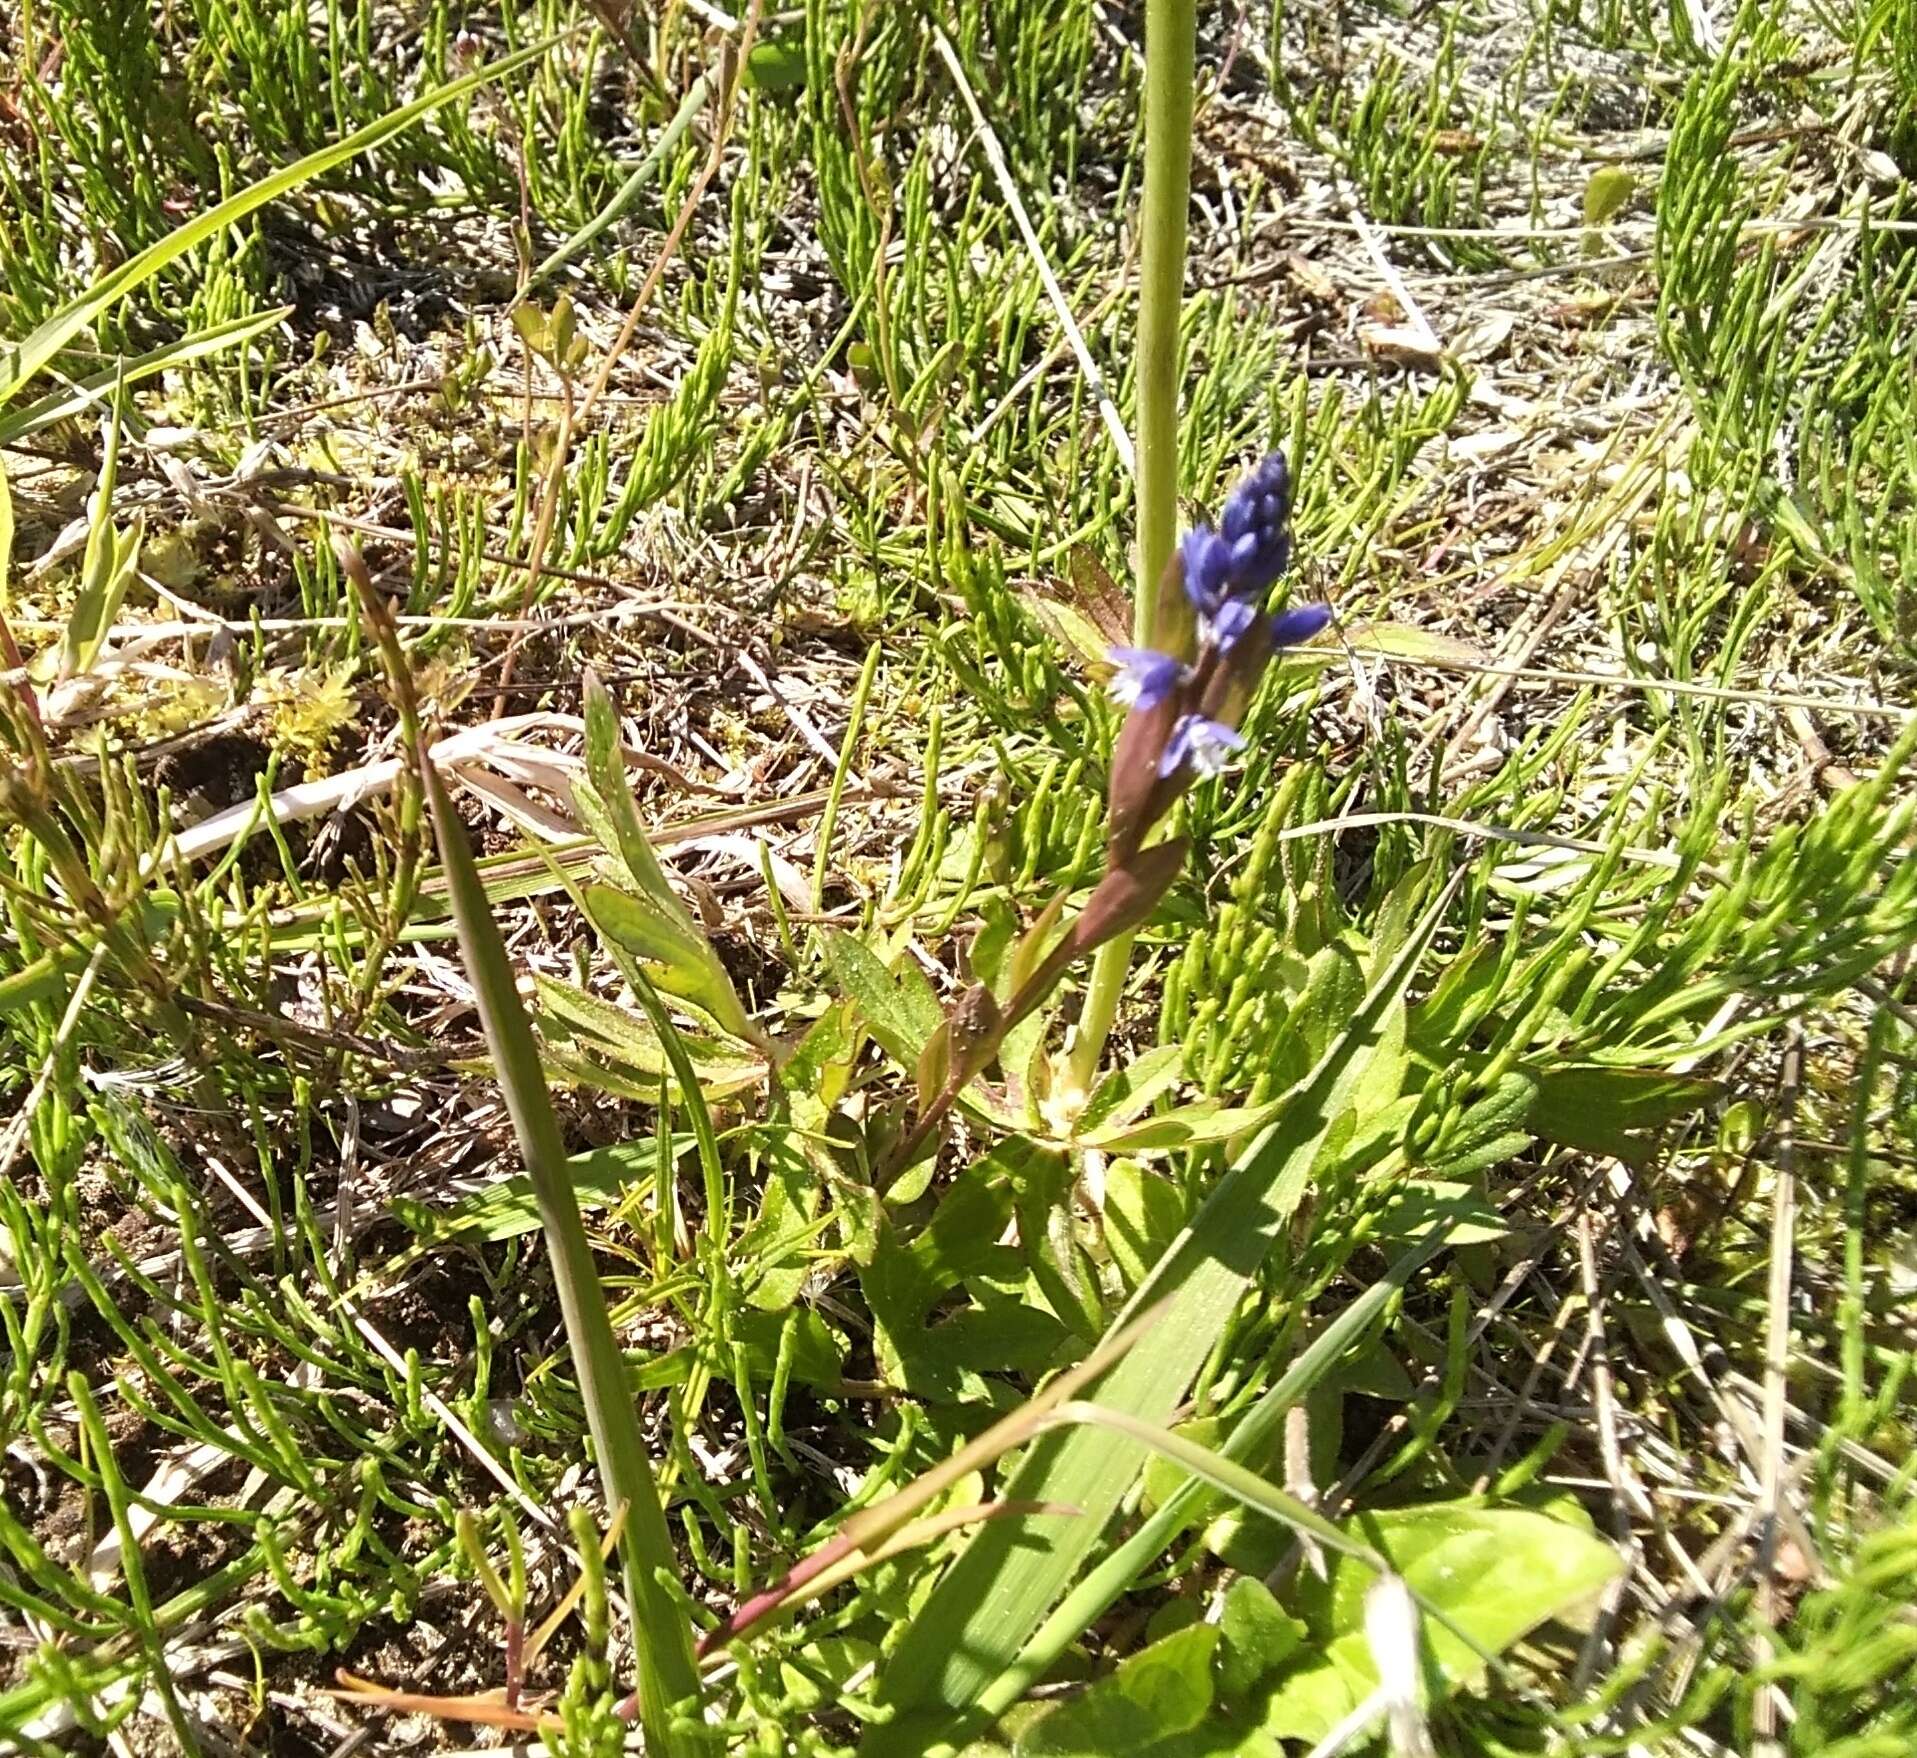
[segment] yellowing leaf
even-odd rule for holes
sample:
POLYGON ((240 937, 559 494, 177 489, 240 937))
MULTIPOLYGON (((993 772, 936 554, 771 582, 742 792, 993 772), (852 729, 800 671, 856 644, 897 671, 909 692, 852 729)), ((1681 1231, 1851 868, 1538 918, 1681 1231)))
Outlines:
POLYGON ((1592 174, 1586 184, 1583 197, 1583 221, 1588 226, 1601 226, 1617 215, 1631 202, 1637 191, 1635 176, 1626 168, 1618 165, 1602 166, 1592 174))
MULTIPOLYGON (((1429 1668, 1447 1691, 1476 1684, 1486 1670, 1479 1650, 1496 1655, 1549 1619, 1573 1616, 1623 1569, 1623 1559, 1566 1500, 1548 1512, 1456 1502, 1375 1511, 1364 1528, 1426 1609, 1443 1613, 1447 1623, 1427 1614, 1420 1622, 1429 1668)), ((1320 1740, 1375 1687, 1379 1678, 1364 1631, 1364 1596, 1376 1578, 1372 1570, 1348 1557, 1334 1557, 1325 1583, 1301 1576, 1296 1605, 1315 1638, 1309 1659, 1282 1674, 1266 1704, 1263 1729, 1275 1738, 1320 1740)))
POLYGON ((1381 654, 1387 657, 1428 661, 1435 664, 1488 665, 1491 658, 1485 651, 1467 642, 1431 631, 1395 623, 1361 623, 1346 631, 1346 638, 1352 648, 1381 654))

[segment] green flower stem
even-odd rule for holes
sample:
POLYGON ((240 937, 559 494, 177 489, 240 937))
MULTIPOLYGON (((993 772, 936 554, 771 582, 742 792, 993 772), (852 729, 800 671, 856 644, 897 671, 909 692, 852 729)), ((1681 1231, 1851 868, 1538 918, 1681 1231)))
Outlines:
POLYGON ((1191 612, 1180 597, 1175 607, 1158 604, 1158 585, 1175 543, 1178 514, 1179 462, 1179 345, 1187 242, 1195 49, 1195 7, 1191 0, 1149 0, 1147 11, 1145 93, 1145 169, 1141 222, 1141 288, 1136 347, 1137 447, 1138 458, 1134 632, 1137 644, 1177 653, 1189 645, 1193 632, 1191 612), (1167 626, 1169 611, 1181 626, 1167 626))
POLYGON ((1067 1059, 1067 1102, 1074 1111, 1090 1093, 1102 1055, 1114 1023, 1129 969, 1134 937, 1129 934, 1101 947, 1094 960, 1075 1033, 1067 1059))
MULTIPOLYGON (((1138 456, 1134 644, 1176 653, 1188 649, 1193 635, 1191 613, 1181 597, 1161 606, 1158 587, 1176 538, 1179 478, 1179 342, 1187 242, 1195 49, 1194 0, 1147 0, 1145 54, 1145 168, 1141 220, 1141 285, 1136 347, 1137 451, 1138 456)), ((1104 946, 1096 957, 1067 1065, 1069 1091, 1088 1093, 1115 1019, 1130 963, 1132 939, 1129 935, 1104 946)))
POLYGON ((347 546, 341 560, 358 593, 364 619, 380 648, 418 772, 419 795, 430 812, 454 923, 486 1039, 537 1206, 609 1514, 626 1510, 619 1548, 631 1619, 637 1675, 636 1708, 649 1752, 663 1758, 702 1757, 717 1750, 715 1737, 696 1723, 675 1725, 675 1710, 697 1713, 701 1688, 688 1619, 671 1588, 676 1561, 670 1530, 577 1198, 533 1029, 519 998, 517 981, 460 818, 431 761, 408 662, 390 606, 381 599, 361 558, 347 546))
POLYGON ((626 1511, 619 1545, 638 1675, 637 1711, 649 1752, 667 1758, 716 1752, 715 1737, 699 1727, 674 1726, 674 1709, 697 1709, 701 1688, 688 1619, 668 1584, 677 1570, 673 1543, 622 1357, 579 1208, 536 1040, 463 825, 432 763, 408 663, 390 607, 381 599, 358 552, 346 546, 340 559, 359 596, 363 617, 380 648, 439 847, 449 904, 486 1039, 538 1209, 609 1514, 626 1511))

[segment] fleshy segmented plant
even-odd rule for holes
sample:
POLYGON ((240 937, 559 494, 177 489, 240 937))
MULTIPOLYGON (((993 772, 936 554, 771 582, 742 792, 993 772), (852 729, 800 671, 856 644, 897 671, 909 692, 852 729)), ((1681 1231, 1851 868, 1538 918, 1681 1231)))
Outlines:
POLYGON ((1001 1005, 982 982, 965 989, 926 1047, 918 1068, 920 1115, 889 1160, 880 1184, 890 1183, 923 1150, 968 1084, 992 1063, 1008 1032, 1042 1003, 1077 961, 1139 927, 1160 902, 1185 864, 1185 839, 1146 840, 1195 780, 1218 773, 1245 741, 1239 729, 1273 653, 1312 639, 1330 622, 1330 607, 1311 602, 1268 614, 1265 599, 1291 566, 1291 471, 1283 452, 1272 452, 1227 496, 1218 524, 1200 523, 1186 533, 1161 574, 1150 627, 1184 633, 1175 648, 1114 646, 1111 693, 1128 711, 1114 746, 1109 782, 1106 872, 1069 928, 1048 948, 1064 899, 1056 899, 1029 931, 1012 966, 1011 997, 1001 1005))

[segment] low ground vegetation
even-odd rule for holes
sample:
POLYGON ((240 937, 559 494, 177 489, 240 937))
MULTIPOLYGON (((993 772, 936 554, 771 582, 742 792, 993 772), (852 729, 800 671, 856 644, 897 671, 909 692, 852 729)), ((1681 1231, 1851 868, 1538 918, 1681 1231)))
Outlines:
POLYGON ((1200 9, 1180 434, 1188 526, 1274 449, 1292 462, 1290 602, 1330 604, 1331 625, 1269 663, 1231 760, 1164 813, 1184 857, 1142 919, 1103 1055, 1073 1055, 1086 963, 1001 1034, 998 1009, 1104 893, 1118 731, 1106 649, 1130 627, 1143 6, 1087 0, 750 10, 334 0, 43 0, 0 19, 0 890, 0 1741, 27 1752, 619 1751, 633 1730, 631 1600, 700 1643, 701 1706, 648 1697, 649 1745, 744 1752, 1278 1753, 1436 1751, 1903 1754, 1917 1746, 1910 1290, 1917 1229, 1912 961, 1917 14, 1897 0, 1489 0, 1200 9), (588 1446, 589 1371, 569 1339, 501 1010, 526 1019, 664 1510, 613 1512, 588 1446), (512 982, 486 984, 449 839, 470 846, 512 982), (1407 1667, 1423 1701, 1374 1714, 1407 1667))

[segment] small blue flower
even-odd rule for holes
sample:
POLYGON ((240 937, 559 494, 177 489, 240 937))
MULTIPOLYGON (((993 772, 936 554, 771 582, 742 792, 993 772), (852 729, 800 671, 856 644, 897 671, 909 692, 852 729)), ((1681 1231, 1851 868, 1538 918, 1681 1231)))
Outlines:
POLYGON ((1175 725, 1159 762, 1158 772, 1161 779, 1169 779, 1187 766, 1198 775, 1211 776, 1220 772, 1230 754, 1243 748, 1245 741, 1237 731, 1222 722, 1197 714, 1185 714, 1175 725))
POLYGON ((1290 567, 1291 545, 1287 528, 1291 498, 1288 466, 1282 452, 1271 452, 1228 496, 1220 520, 1220 535, 1227 547, 1227 565, 1234 591, 1261 593, 1290 567))
POLYGON ((1332 613, 1328 604, 1308 603, 1290 608, 1272 619, 1271 637, 1274 648, 1282 648, 1302 644, 1317 635, 1331 620, 1332 613))
POLYGON ((1248 598, 1227 598, 1202 620, 1202 632, 1209 643, 1221 653, 1228 652, 1256 622, 1258 613, 1256 604, 1248 598))
POLYGON ((1182 681, 1186 669, 1176 658, 1155 650, 1116 646, 1109 649, 1108 657, 1119 669, 1110 684, 1110 692, 1117 701, 1129 708, 1151 710, 1162 704, 1182 681))
POLYGON ((1184 589, 1189 600, 1201 614, 1209 616, 1227 599, 1232 589, 1231 549, 1225 539, 1208 525, 1199 525, 1186 532, 1181 543, 1184 589))

